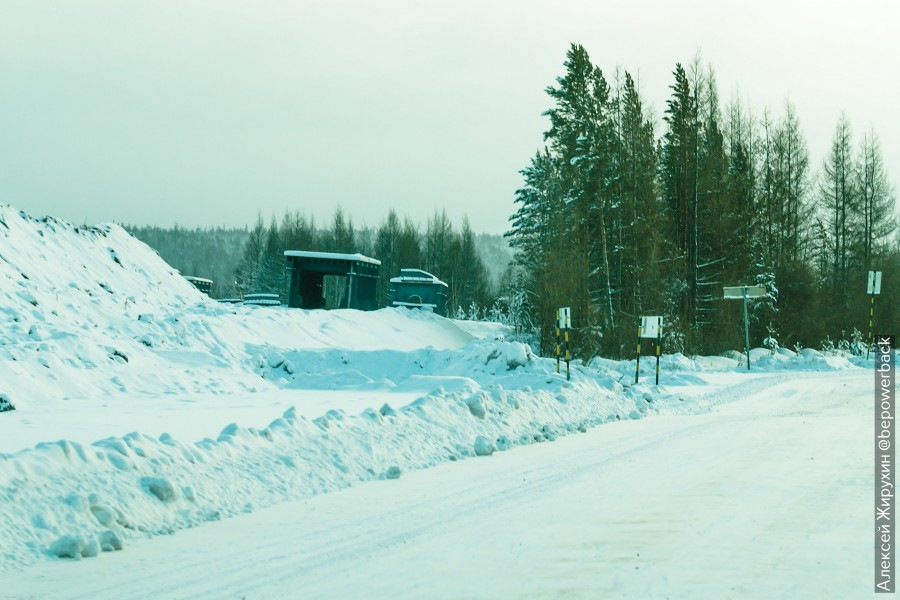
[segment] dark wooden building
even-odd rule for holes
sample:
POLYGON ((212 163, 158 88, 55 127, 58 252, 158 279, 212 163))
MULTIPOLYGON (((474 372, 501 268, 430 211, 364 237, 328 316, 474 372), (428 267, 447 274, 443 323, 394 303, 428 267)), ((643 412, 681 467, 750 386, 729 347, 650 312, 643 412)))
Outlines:
POLYGON ((182 276, 191 283, 198 289, 202 292, 208 295, 211 295, 213 281, 209 279, 199 277, 189 276, 182 276))
POLYGON ((330 308, 350 308, 362 310, 377 310, 376 291, 381 261, 359 254, 349 254, 303 251, 285 251, 285 256, 291 273, 288 303, 290 307, 309 309, 330 308))
POLYGON ((390 291, 393 306, 399 306, 430 309, 441 316, 445 315, 445 308, 448 288, 447 284, 428 272, 417 269, 401 269, 399 277, 395 277, 390 280, 391 286, 390 291))

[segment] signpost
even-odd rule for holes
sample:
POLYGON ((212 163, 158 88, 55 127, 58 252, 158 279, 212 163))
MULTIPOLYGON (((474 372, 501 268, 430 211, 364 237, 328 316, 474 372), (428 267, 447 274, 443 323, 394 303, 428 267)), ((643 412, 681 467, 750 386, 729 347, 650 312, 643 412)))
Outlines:
POLYGON ((659 385, 659 372, 662 324, 663 320, 661 316, 641 316, 641 323, 638 328, 637 357, 636 363, 635 384, 639 382, 639 365, 641 353, 641 338, 656 338, 656 385, 659 385))
POLYGON ((867 286, 867 293, 870 297, 870 307, 868 324, 867 357, 868 361, 871 346, 873 331, 875 304, 875 296, 880 294, 881 289, 882 271, 868 271, 867 286))
POLYGON ((570 361, 569 338, 569 330, 571 327, 571 307, 562 307, 557 310, 557 320, 556 335, 557 341, 556 345, 557 367, 557 373, 560 373, 560 360, 561 356, 560 337, 561 329, 564 333, 565 355, 567 380, 570 380, 570 361))
POLYGON ((747 302, 748 298, 760 297, 766 295, 768 289, 763 285, 757 285, 753 286, 740 286, 724 287, 724 299, 743 299, 743 314, 745 338, 745 346, 747 358, 747 366, 750 371, 749 329, 747 302))

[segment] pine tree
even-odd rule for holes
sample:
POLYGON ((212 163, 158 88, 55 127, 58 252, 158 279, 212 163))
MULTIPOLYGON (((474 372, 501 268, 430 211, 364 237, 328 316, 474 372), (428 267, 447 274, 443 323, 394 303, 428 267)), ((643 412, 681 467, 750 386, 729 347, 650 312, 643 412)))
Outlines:
POLYGON ((351 217, 345 217, 341 207, 337 207, 332 221, 331 231, 331 235, 327 251, 341 253, 357 253, 356 245, 355 234, 351 217))
POLYGON ((396 212, 391 208, 386 218, 379 227, 376 233, 375 244, 375 254, 381 262, 380 276, 377 293, 379 305, 390 305, 390 278, 399 275, 400 268, 403 268, 399 258, 402 227, 400 220, 396 212))
POLYGON ((859 152, 856 188, 859 192, 861 229, 860 234, 861 238, 855 252, 861 271, 865 273, 872 269, 878 257, 885 254, 886 246, 890 236, 896 228, 895 209, 895 195, 884 168, 879 142, 874 130, 869 129, 862 139, 859 152))
POLYGON ((665 117, 668 128, 663 138, 661 166, 663 188, 668 210, 672 239, 674 243, 673 267, 668 288, 673 314, 669 322, 679 323, 681 327, 692 327, 697 321, 697 283, 695 275, 698 266, 697 205, 697 160, 699 139, 697 102, 683 66, 678 63, 674 72, 675 82, 671 87, 672 95, 667 102, 665 117))
POLYGON ((825 160, 820 187, 820 208, 828 236, 826 251, 830 260, 829 287, 838 311, 846 311, 849 307, 850 292, 849 285, 851 271, 852 249, 854 237, 858 237, 859 194, 856 185, 858 180, 852 155, 852 145, 850 124, 845 114, 839 120, 832 143, 831 149, 825 160))
POLYGON ((239 263, 236 268, 235 274, 238 291, 242 295, 259 291, 259 270, 265 247, 266 228, 260 212, 256 223, 252 229, 246 243, 239 263))

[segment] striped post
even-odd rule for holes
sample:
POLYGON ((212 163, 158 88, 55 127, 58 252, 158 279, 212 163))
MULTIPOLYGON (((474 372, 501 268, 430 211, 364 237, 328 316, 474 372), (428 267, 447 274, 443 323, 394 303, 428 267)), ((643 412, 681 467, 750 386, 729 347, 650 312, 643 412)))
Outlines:
POLYGON ((555 349, 556 357, 556 371, 559 375, 560 371, 560 329, 558 325, 558 315, 559 311, 557 311, 556 341, 555 349))
POLYGON ((637 329, 637 354, 635 374, 635 384, 639 383, 639 365, 641 353, 641 326, 639 325, 637 329))
POLYGON ((656 346, 656 384, 658 387, 659 381, 660 355, 661 349, 661 330, 662 328, 661 325, 658 329, 657 341, 656 346))
POLYGON ((868 330, 867 351, 866 358, 868 361, 872 341, 873 331, 874 316, 875 304, 875 295, 870 293, 870 307, 868 323, 868 330))

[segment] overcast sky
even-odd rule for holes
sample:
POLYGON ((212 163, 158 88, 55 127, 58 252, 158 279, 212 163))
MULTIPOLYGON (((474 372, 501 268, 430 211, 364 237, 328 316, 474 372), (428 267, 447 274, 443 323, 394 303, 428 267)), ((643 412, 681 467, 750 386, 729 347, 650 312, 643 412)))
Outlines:
POLYGON ((167 225, 244 225, 290 208, 309 212, 323 223, 339 204, 360 224, 377 225, 390 206, 422 223, 437 208, 444 208, 456 223, 467 213, 476 231, 504 232, 522 170, 541 143, 550 99, 542 92, 559 74, 570 42, 582 43, 610 80, 617 65, 631 71, 660 121, 676 62, 689 63, 699 50, 716 71, 723 103, 738 93, 759 113, 768 106, 779 117, 786 96, 795 103, 817 172, 841 111, 847 111, 857 140, 869 125, 878 132, 890 180, 900 182, 900 5, 892 1, 823 2, 579 2, 396 1, 148 0, 0 0, 0 200, 36 215, 51 214, 77 223, 116 222, 167 225))

